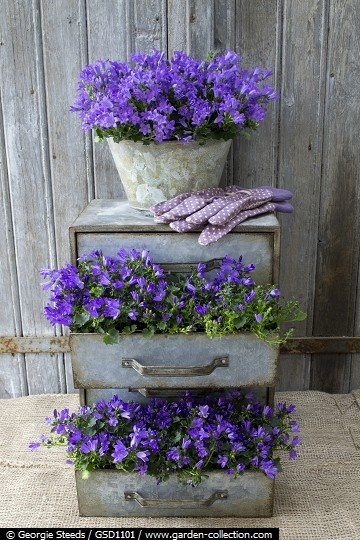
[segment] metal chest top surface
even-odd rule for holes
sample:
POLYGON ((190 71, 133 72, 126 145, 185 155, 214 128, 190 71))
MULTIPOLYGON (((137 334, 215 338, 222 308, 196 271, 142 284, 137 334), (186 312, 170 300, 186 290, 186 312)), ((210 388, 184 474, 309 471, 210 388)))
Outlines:
POLYGON ((155 224, 151 212, 132 209, 128 202, 120 199, 108 200, 94 199, 84 210, 69 229, 73 265, 79 256, 100 248, 106 256, 114 256, 120 248, 135 248, 140 250, 147 249, 156 263, 192 263, 205 262, 215 259, 221 259, 227 255, 237 259, 241 254, 245 264, 253 263, 255 265, 254 278, 258 283, 277 283, 278 279, 280 226, 276 216, 269 214, 247 220, 214 244, 202 247, 198 242, 199 230, 186 233, 177 233, 167 225, 155 224))

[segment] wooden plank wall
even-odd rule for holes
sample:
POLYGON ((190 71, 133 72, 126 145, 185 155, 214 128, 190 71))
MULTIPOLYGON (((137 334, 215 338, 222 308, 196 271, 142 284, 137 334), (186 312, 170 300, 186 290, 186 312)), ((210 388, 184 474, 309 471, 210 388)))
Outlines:
MULTIPOLYGON (((222 51, 228 48, 238 50, 247 66, 259 65, 273 68, 273 81, 282 96, 272 105, 265 122, 249 141, 240 138, 234 142, 223 180, 245 186, 271 185, 292 189, 294 196, 295 214, 280 216, 282 229, 280 286, 284 295, 300 298, 309 318, 296 326, 295 336, 360 336, 359 213, 360 208, 358 82, 360 74, 360 3, 355 0, 190 0, 34 0, 2 0, 0 19, 0 217, 3 232, 0 236, 0 336, 36 337, 44 345, 35 352, 18 352, 4 346, 0 356, 0 398, 39 393, 73 391, 69 355, 66 348, 50 348, 50 338, 62 335, 62 328, 51 329, 41 314, 47 296, 39 291, 40 267, 61 265, 69 260, 68 227, 92 198, 122 197, 124 193, 107 147, 93 142, 90 134, 83 135, 78 118, 68 112, 82 66, 101 58, 127 60, 131 51, 150 51, 153 47, 166 51, 183 50, 196 56, 205 56, 209 50, 222 51)), ((314 389, 343 394, 360 386, 360 354, 281 354, 279 389, 314 389)))

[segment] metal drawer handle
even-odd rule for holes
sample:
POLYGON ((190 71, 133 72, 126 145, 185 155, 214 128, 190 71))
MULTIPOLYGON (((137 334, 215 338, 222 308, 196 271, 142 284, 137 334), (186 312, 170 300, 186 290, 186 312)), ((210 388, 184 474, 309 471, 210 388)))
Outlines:
POLYGON ((124 492, 125 500, 130 501, 135 501, 142 507, 174 508, 189 508, 208 507, 212 505, 216 500, 223 500, 227 499, 228 495, 228 490, 220 490, 213 493, 208 499, 198 501, 175 499, 171 500, 163 499, 148 499, 143 497, 140 493, 136 492, 124 492))
MULTIPOLYGON (((189 272, 196 269, 199 263, 197 262, 192 263, 188 262, 182 263, 176 262, 171 263, 161 263, 161 267, 167 272, 172 273, 178 273, 189 272)), ((211 271, 211 270, 220 268, 221 263, 222 259, 218 258, 214 258, 204 263, 205 265, 205 272, 211 271)))
POLYGON ((152 376, 158 376, 169 377, 173 376, 178 377, 182 376, 186 377, 197 376, 202 376, 211 374, 217 367, 229 367, 229 356, 215 357, 209 364, 202 366, 178 367, 144 366, 134 358, 122 358, 122 367, 128 368, 132 368, 141 375, 152 376))

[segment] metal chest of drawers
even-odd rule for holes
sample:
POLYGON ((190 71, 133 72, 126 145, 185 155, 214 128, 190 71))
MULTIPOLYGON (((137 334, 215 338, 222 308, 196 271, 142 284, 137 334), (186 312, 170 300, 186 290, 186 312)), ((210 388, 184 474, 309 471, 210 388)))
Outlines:
MULTIPOLYGON (((101 336, 89 334, 75 334, 70 337, 75 388, 79 388, 81 404, 91 404, 99 399, 110 398, 115 392, 123 399, 136 399, 140 401, 154 395, 161 396, 177 395, 181 389, 190 388, 199 393, 217 389, 243 386, 247 388, 258 388, 259 396, 268 403, 272 403, 276 376, 278 348, 269 346, 253 336, 225 336, 220 340, 212 340, 203 335, 159 336, 150 339, 139 336, 125 336, 118 345, 106 345, 102 343, 101 336)), ((159 225, 154 222, 152 214, 132 209, 127 201, 95 199, 87 206, 70 228, 70 239, 72 263, 81 255, 96 250, 102 250, 105 255, 114 256, 120 248, 147 249, 155 262, 179 268, 190 269, 199 263, 220 260, 227 255, 237 259, 241 254, 245 264, 253 263, 256 267, 253 276, 256 282, 265 284, 278 282, 280 228, 276 216, 269 214, 246 221, 216 243, 208 246, 198 245, 199 230, 179 235, 167 225, 159 225)))

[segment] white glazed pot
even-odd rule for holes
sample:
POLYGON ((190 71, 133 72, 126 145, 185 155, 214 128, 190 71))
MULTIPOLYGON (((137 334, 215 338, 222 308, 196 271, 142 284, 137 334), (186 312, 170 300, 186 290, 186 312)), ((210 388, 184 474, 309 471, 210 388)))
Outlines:
POLYGON ((112 139, 108 139, 110 149, 127 197, 131 206, 140 209, 146 209, 157 203, 174 197, 183 193, 200 190, 209 187, 215 187, 219 185, 229 149, 231 145, 231 140, 209 140, 203 146, 194 140, 186 144, 176 141, 168 141, 146 145, 141 142, 123 141, 116 143, 112 139))

